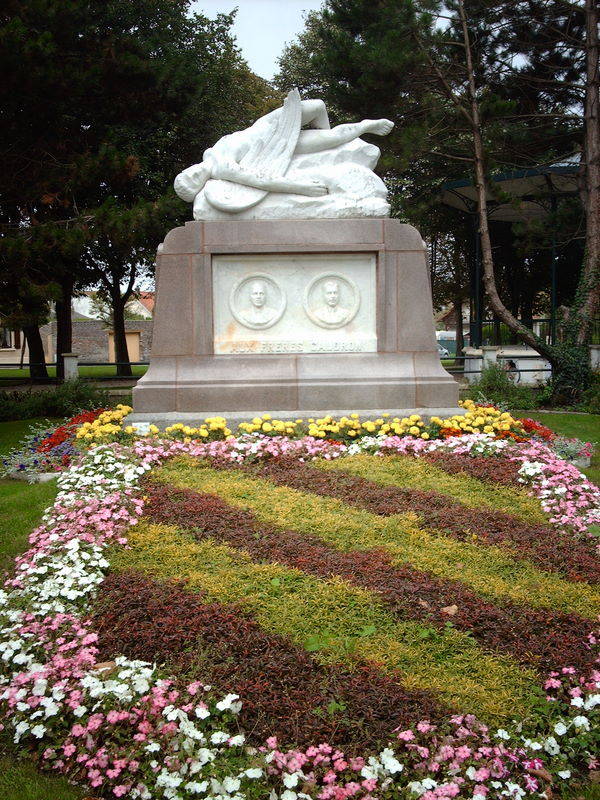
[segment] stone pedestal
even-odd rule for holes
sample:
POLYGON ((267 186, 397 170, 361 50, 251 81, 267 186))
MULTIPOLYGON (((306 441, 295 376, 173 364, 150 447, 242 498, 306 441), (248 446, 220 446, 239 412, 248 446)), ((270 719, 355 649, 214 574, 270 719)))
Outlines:
POLYGON ((157 258, 157 296, 150 367, 132 393, 136 420, 191 419, 218 414, 238 419, 274 410, 289 417, 328 412, 415 410, 423 414, 456 409, 459 385, 441 366, 435 338, 430 287, 423 241, 416 229, 392 219, 335 219, 327 220, 216 220, 191 222, 168 233, 157 258))

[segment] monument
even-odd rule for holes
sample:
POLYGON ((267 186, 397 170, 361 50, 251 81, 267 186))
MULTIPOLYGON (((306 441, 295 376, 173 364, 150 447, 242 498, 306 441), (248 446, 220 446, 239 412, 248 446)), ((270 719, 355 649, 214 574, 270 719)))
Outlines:
POLYGON ((425 246, 417 230, 390 218, 385 184, 373 171, 381 151, 360 138, 365 133, 386 136, 394 128, 391 120, 368 120, 330 127, 326 107, 321 100, 301 100, 298 90, 292 90, 281 107, 259 119, 250 128, 225 136, 203 154, 203 161, 186 169, 175 178, 175 192, 193 205, 194 220, 168 234, 157 255, 157 297, 150 367, 133 392, 135 420, 161 422, 194 420, 219 413, 238 421, 266 411, 285 417, 361 412, 370 414, 414 412, 438 414, 456 410, 459 386, 441 366, 435 336, 425 246))

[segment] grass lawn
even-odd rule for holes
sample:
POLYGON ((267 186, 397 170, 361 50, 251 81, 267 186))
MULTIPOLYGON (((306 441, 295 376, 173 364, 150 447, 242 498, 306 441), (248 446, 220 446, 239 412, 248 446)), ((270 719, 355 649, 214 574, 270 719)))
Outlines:
MULTIPOLYGON (((24 482, 9 480, 0 480, 0 574, 9 569, 16 555, 26 549, 29 534, 38 523, 44 509, 52 503, 56 493, 55 483, 30 485, 24 482)), ((8 738, 0 734, 0 799, 5 800, 78 800, 84 796, 83 792, 70 786, 66 780, 41 774, 29 760, 16 750, 8 738)), ((0 423, 0 455, 13 448, 27 432, 31 425, 43 421, 38 419, 0 423)))
MULTIPOLYGON (((79 377, 99 378, 116 376, 116 366, 108 364, 99 366, 79 366, 79 377)), ((20 369, 16 368, 6 369, 0 367, 0 387, 7 382, 5 379, 29 379, 29 370, 26 368, 20 369)), ((147 365, 137 365, 132 367, 133 375, 137 377, 144 375, 148 368, 147 365)), ((48 367, 48 373, 49 377, 56 377, 56 367, 48 367)))

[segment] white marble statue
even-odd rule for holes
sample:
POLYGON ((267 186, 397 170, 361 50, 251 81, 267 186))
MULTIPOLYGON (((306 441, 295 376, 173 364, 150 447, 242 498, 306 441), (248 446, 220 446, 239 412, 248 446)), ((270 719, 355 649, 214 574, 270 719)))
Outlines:
POLYGON ((322 100, 301 100, 298 90, 294 89, 288 95, 282 107, 258 119, 250 128, 223 137, 211 148, 204 152, 203 161, 183 171, 175 180, 175 190, 182 199, 194 203, 194 219, 279 219, 302 218, 378 217, 390 216, 384 182, 372 171, 381 153, 377 147, 359 139, 364 132, 387 136, 394 124, 387 119, 369 120, 330 127, 326 108, 322 100))

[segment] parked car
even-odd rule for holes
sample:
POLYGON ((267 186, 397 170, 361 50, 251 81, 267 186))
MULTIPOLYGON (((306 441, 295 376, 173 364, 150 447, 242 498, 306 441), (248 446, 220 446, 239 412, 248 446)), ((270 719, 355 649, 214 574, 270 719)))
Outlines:
POLYGON ((449 351, 444 347, 440 344, 438 342, 437 346, 440 358, 448 358, 450 355, 449 351))

